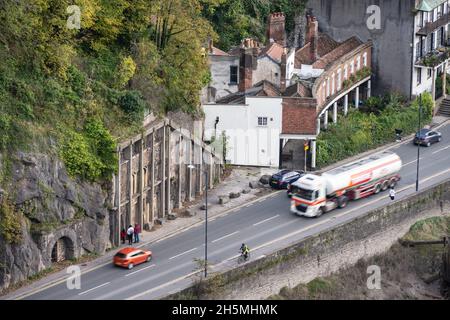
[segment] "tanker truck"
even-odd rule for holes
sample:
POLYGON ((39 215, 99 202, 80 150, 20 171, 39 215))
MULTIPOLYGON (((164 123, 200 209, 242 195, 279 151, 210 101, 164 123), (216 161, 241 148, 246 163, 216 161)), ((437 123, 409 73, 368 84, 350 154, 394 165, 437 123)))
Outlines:
POLYGON ((318 217, 325 213, 338 208, 345 208, 350 200, 355 200, 379 193, 395 186, 400 179, 399 172, 402 166, 402 161, 398 155, 390 151, 384 151, 339 167, 326 172, 321 175, 307 174, 289 186, 290 192, 292 194, 291 203, 291 211, 299 216, 314 217, 318 217))

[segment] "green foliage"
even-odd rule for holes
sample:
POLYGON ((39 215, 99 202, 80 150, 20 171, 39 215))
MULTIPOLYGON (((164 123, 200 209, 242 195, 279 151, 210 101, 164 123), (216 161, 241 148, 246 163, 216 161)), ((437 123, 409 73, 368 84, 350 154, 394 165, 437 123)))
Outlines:
POLYGON ((73 176, 79 176, 94 182, 100 178, 107 178, 117 171, 117 164, 116 145, 112 137, 101 121, 94 119, 86 123, 82 134, 67 129, 64 133, 63 141, 61 151, 61 156, 65 163, 69 174, 73 176))
POLYGON ((22 238, 22 213, 16 211, 14 207, 7 198, 3 198, 0 203, 0 232, 7 243, 12 244, 17 244, 21 242, 22 238))
POLYGON ((289 33, 294 30, 294 25, 295 17, 304 13, 307 0, 276 0, 272 1, 264 0, 219 0, 213 1, 203 6, 203 14, 212 24, 215 31, 221 36, 218 40, 217 46, 223 50, 229 50, 231 47, 239 44, 243 38, 249 37, 256 38, 261 41, 266 41, 266 31, 267 19, 270 13, 277 12, 283 12, 286 17, 286 31, 289 33))
POLYGON ((140 93, 136 91, 125 91, 118 99, 118 104, 122 110, 126 113, 131 121, 138 121, 143 119, 144 112, 146 108, 145 102, 142 98, 140 93))
MULTIPOLYGON (((368 106, 369 112, 365 112, 362 110, 353 110, 345 117, 341 117, 338 121, 337 125, 332 125, 327 131, 322 131, 318 138, 317 149, 317 161, 319 168, 377 147, 391 141, 395 138, 395 129, 403 130, 404 134, 409 134, 418 130, 418 122, 419 100, 417 99, 410 104, 406 104, 403 98, 397 94, 390 94, 382 98, 371 98, 368 106), (372 109, 376 106, 380 106, 380 111, 372 112, 372 109)), ((431 121, 433 104, 431 95, 427 93, 422 95, 422 126, 431 121)))

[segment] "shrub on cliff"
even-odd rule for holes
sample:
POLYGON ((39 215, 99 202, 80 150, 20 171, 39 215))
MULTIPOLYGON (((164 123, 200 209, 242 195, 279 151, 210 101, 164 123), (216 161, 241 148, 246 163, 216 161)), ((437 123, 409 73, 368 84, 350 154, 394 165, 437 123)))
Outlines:
POLYGON ((22 217, 21 213, 16 212, 14 207, 7 198, 3 198, 3 199, 0 203, 0 232, 7 243, 12 244, 17 244, 21 242, 22 238, 22 217))
POLYGON ((90 120, 86 123, 82 132, 80 133, 70 130, 65 130, 62 139, 61 155, 68 171, 71 176, 77 176, 92 181, 97 181, 103 178, 108 179, 117 169, 116 143, 109 132, 100 120, 90 120))

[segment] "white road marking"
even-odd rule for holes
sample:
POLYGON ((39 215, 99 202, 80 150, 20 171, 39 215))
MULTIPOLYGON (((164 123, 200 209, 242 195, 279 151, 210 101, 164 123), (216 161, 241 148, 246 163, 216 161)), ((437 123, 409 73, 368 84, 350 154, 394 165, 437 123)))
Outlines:
POLYGON ((264 220, 257 223, 253 224, 253 226, 256 226, 269 221, 274 219, 278 217, 279 217, 279 213, 278 215, 272 217, 264 220))
MULTIPOLYGON (((328 218, 317 223, 304 228, 285 235, 281 237, 275 239, 256 247, 250 250, 252 251, 250 252, 258 250, 265 247, 277 242, 281 241, 298 234, 326 223, 332 220, 331 218, 328 218)), ((240 254, 233 256, 216 265, 220 265, 228 261, 234 260, 240 256, 240 254)))
MULTIPOLYGON (((402 167, 405 167, 416 162, 417 162, 417 158, 416 160, 409 162, 403 165, 402 167)), ((419 160, 423 160, 422 156, 420 159, 419 157, 419 160)))
POLYGON ((142 271, 153 267, 157 265, 153 264, 151 265, 146 267, 139 270, 133 272, 126 275, 124 276, 127 277, 142 271))
POLYGON ((150 293, 156 291, 160 289, 168 286, 172 284, 185 279, 189 277, 198 273, 198 271, 196 271, 183 276, 182 276, 178 278, 161 285, 143 292, 125 299, 126 300, 133 300, 137 298, 150 293))
POLYGON ((230 234, 224 236, 213 241, 211 242, 214 243, 224 239, 232 236, 238 233, 239 233, 239 231, 235 231, 237 232, 234 232, 230 234))
POLYGON ((191 249, 182 253, 177 255, 170 258, 168 259, 171 260, 178 257, 193 251, 197 250, 197 248, 192 248, 194 249, 191 249))
POLYGON ((106 282, 108 283, 105 283, 101 285, 95 287, 80 293, 77 295, 82 295, 92 291, 101 287, 103 287, 109 284, 110 284, 110 282, 106 282))
POLYGON ((450 146, 448 146, 443 148, 442 148, 432 153, 432 154, 436 154, 445 150, 449 149, 450 147, 450 146))

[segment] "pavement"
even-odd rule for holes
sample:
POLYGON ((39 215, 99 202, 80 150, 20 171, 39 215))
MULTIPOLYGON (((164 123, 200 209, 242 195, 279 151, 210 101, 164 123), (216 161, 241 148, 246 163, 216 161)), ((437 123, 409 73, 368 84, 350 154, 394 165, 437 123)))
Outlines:
MULTIPOLYGON (((204 259, 205 249, 204 214, 198 214, 191 218, 179 218, 166 224, 160 229, 149 234, 144 234, 141 247, 151 249, 155 257, 151 263, 140 265, 131 270, 114 267, 110 262, 115 249, 100 258, 80 266, 82 272, 80 289, 69 290, 66 285, 67 274, 63 271, 53 274, 3 297, 7 299, 158 299, 191 285, 193 275, 199 271, 194 259, 204 259)), ((248 244, 252 252, 252 259, 257 259, 289 245, 309 236, 344 223, 373 209, 384 206, 391 202, 388 195, 384 193, 350 203, 345 209, 333 211, 317 219, 302 218, 289 213, 290 202, 284 192, 270 192, 261 197, 256 190, 223 207, 215 206, 210 208, 208 214, 208 240, 207 253, 212 272, 220 272, 235 267, 240 245, 243 241, 248 244)), ((435 118, 432 126, 443 133, 443 141, 421 150, 420 188, 424 188, 450 178, 450 126, 446 119, 435 118)), ((387 148, 397 153, 403 159, 402 179, 397 187, 397 200, 415 192, 417 147, 411 143, 411 137, 405 137, 402 142, 390 144, 372 152, 380 151, 387 148)), ((222 186, 210 193, 212 198, 227 191, 236 191, 251 180, 265 172, 255 171, 255 176, 250 175, 242 177, 242 173, 234 173, 240 177, 232 176, 222 186)), ((192 205, 191 210, 200 212, 200 202, 192 205)))

